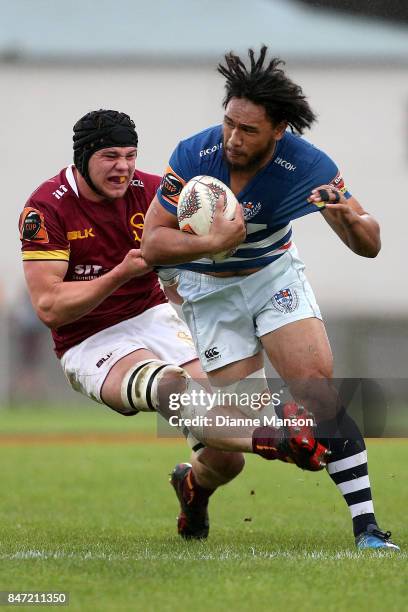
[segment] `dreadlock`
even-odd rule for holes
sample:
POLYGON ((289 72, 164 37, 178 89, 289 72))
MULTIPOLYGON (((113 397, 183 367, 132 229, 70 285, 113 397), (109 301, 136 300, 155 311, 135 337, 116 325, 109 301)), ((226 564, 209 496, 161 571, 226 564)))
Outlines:
POLYGON ((271 122, 275 125, 283 121, 287 122, 292 131, 302 134, 305 128, 310 128, 316 117, 304 95, 301 88, 290 80, 279 66, 285 63, 278 58, 272 58, 268 65, 264 65, 268 46, 262 45, 258 59, 256 59, 253 49, 249 49, 250 69, 246 67, 240 57, 231 52, 225 55, 225 65, 219 63, 217 70, 226 78, 226 94, 223 101, 224 109, 232 97, 245 98, 257 105, 263 106, 271 122))

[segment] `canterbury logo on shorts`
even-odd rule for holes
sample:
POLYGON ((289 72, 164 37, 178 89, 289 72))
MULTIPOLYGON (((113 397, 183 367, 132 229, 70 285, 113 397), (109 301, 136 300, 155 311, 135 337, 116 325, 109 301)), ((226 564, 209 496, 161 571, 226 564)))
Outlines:
POLYGON ((204 354, 207 360, 213 360, 221 357, 217 347, 215 346, 205 351, 204 354))

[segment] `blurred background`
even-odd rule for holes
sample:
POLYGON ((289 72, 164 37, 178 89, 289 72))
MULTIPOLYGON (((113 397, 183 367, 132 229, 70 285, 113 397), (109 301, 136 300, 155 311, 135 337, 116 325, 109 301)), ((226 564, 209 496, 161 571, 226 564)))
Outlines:
POLYGON ((3 221, 2 257, 0 263, 0 405, 87 402, 69 389, 52 352, 49 331, 36 319, 25 292, 17 227, 18 217, 28 196, 37 186, 72 161, 72 127, 76 120, 91 109, 111 108, 127 112, 135 120, 140 140, 138 164, 141 169, 161 174, 177 141, 222 119, 223 82, 215 67, 229 49, 245 55, 248 48, 267 44, 272 54, 285 60, 289 75, 302 86, 320 120, 305 137, 331 155, 342 171, 350 191, 381 223, 383 248, 376 260, 362 259, 347 250, 318 213, 295 222, 295 239, 325 318, 334 353, 337 376, 395 378, 407 377, 408 349, 408 284, 403 255, 408 215, 408 5, 397 0, 205 0, 157 0, 147 3, 136 0, 12 0, 0 0, 0 110, 1 124, 0 157, 3 221))

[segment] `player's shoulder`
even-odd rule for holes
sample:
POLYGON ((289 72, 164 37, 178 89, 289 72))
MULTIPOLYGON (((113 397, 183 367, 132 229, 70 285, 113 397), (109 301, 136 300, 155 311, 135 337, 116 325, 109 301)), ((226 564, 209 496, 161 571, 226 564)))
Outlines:
POLYGON ((212 153, 222 149, 222 126, 219 124, 207 128, 185 139, 181 140, 178 146, 183 149, 189 151, 191 155, 201 158, 212 153))
POLYGON ((303 137, 290 132, 286 132, 282 140, 281 155, 276 158, 275 162, 291 169, 297 166, 297 169, 307 171, 308 169, 335 165, 333 161, 327 153, 303 137))
POLYGON ((57 174, 41 183, 31 194, 27 200, 27 204, 31 203, 37 206, 44 206, 48 208, 57 209, 61 207, 62 202, 71 196, 75 195, 75 184, 74 179, 70 180, 68 174, 70 167, 65 167, 57 174))
POLYGON ((136 169, 134 173, 133 178, 131 182, 131 187, 139 189, 156 190, 160 183, 161 177, 156 174, 150 173, 137 169, 136 169))
POLYGON ((292 155, 298 159, 305 162, 313 162, 319 155, 321 150, 302 136, 293 133, 287 130, 282 140, 282 148, 287 155, 292 155))
POLYGON ((145 210, 150 204, 155 195, 160 184, 161 178, 160 176, 152 173, 150 173, 136 169, 130 183, 129 188, 125 197, 129 202, 133 202, 132 206, 134 205, 145 210))

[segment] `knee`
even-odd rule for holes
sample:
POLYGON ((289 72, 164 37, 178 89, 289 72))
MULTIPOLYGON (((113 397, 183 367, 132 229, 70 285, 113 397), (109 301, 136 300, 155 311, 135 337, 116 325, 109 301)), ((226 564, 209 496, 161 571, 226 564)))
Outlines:
POLYGON ((216 475, 220 483, 226 483, 238 476, 245 466, 245 459, 243 454, 238 452, 231 452, 223 451, 207 448, 205 448, 203 452, 197 457, 198 462, 216 475))
POLYGON ((308 410, 312 412, 317 421, 326 420, 331 418, 335 418, 341 407, 339 400, 338 392, 332 380, 332 367, 331 363, 327 363, 309 369, 303 372, 301 377, 290 385, 291 391, 294 398, 297 402, 305 406, 308 410))
POLYGON ((289 382, 291 388, 297 396, 301 396, 303 400, 312 399, 319 399, 322 395, 326 396, 327 392, 332 386, 332 380, 333 372, 332 363, 323 362, 315 365, 304 368, 294 380, 289 382))
POLYGON ((318 362, 317 363, 311 364, 303 368, 298 378, 305 381, 322 380, 323 379, 328 380, 333 377, 333 363, 332 359, 326 359, 318 362))
POLYGON ((243 453, 231 452, 223 452, 223 457, 221 463, 222 472, 224 476, 231 480, 240 474, 243 469, 245 465, 245 459, 243 453))

